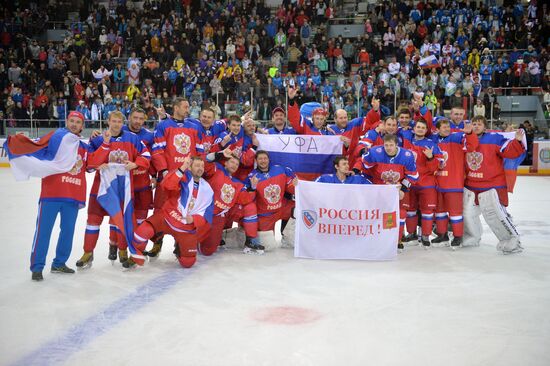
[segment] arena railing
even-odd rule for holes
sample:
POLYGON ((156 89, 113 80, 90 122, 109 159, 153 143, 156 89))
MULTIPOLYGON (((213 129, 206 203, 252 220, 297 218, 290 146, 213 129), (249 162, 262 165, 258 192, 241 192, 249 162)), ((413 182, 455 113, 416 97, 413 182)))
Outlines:
MULTIPOLYGON (((54 130, 64 126, 64 124, 60 124, 59 120, 55 119, 21 119, 5 118, 0 121, 0 136, 14 135, 15 134, 22 133, 32 138, 37 138, 46 134, 54 130)), ((107 127, 107 122, 104 120, 85 120, 85 127, 82 133, 83 137, 88 138, 93 130, 100 130, 101 131, 107 127)), ((153 131, 158 123, 158 119, 149 119, 145 121, 144 126, 153 131)), ((271 121, 267 120, 256 120, 256 124, 260 127, 264 128, 270 125, 271 121)), ((328 121, 327 122, 332 123, 332 121, 328 121)))

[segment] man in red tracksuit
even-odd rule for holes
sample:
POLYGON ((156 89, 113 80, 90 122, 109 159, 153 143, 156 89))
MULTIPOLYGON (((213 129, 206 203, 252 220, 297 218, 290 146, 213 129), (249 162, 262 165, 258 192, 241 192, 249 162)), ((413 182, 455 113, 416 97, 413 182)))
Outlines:
MULTIPOLYGON (((171 194, 161 209, 145 220, 135 231, 133 241, 134 245, 137 250, 143 251, 149 239, 157 233, 162 233, 172 235, 178 245, 176 255, 181 266, 185 268, 192 267, 196 260, 197 246, 200 238, 208 234, 213 212, 213 192, 211 187, 202 177, 204 170, 204 161, 199 157, 187 157, 179 168, 168 173, 163 180, 161 184, 165 190, 177 194, 171 194)), ((144 261, 132 257, 122 265, 128 269, 136 264, 143 265, 144 261)))
POLYGON ((453 235, 451 246, 456 247, 461 245, 464 228, 463 215, 464 166, 466 153, 475 151, 479 142, 476 134, 472 133, 472 125, 469 123, 465 123, 463 132, 452 132, 451 122, 443 117, 436 122, 436 133, 430 137, 437 143, 443 154, 443 160, 440 164, 436 173, 437 189, 438 195, 436 213, 435 212, 437 238, 433 239, 431 243, 439 243, 448 242, 449 238, 447 232, 448 228, 449 216, 450 218, 453 235))
POLYGON ((232 176, 238 170, 239 160, 228 147, 222 151, 208 154, 205 169, 205 177, 212 188, 214 192, 214 215, 210 232, 206 238, 201 238, 199 247, 202 254, 208 256, 213 254, 217 249, 221 241, 224 228, 231 223, 236 222, 242 222, 246 235, 246 239, 244 253, 255 253, 262 254, 264 249, 259 243, 257 237, 257 214, 254 202, 255 193, 246 190, 245 184, 232 176))

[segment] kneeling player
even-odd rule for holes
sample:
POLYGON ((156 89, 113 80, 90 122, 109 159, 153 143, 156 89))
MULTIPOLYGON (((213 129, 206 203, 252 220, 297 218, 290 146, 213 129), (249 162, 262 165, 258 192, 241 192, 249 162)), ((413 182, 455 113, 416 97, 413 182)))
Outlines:
MULTIPOLYGON (((192 267, 196 260, 197 246, 200 238, 208 232, 212 220, 213 208, 213 192, 210 186, 202 177, 204 170, 204 161, 199 157, 186 157, 181 167, 168 173, 161 183, 163 189, 177 194, 170 194, 161 209, 145 220, 135 231, 133 241, 135 248, 140 251, 144 250, 148 241, 157 233, 169 234, 173 236, 178 246, 176 251, 176 255, 181 266, 187 268, 192 267)), ((122 265, 127 269, 137 264, 142 265, 144 261, 131 257, 122 265)))
POLYGON ((258 235, 262 236, 261 242, 264 247, 274 247, 273 232, 275 225, 278 220, 282 220, 281 229, 281 235, 288 221, 291 217, 294 206, 294 202, 291 198, 298 180, 291 169, 278 165, 270 165, 270 160, 267 152, 261 150, 256 152, 256 162, 257 168, 252 171, 245 182, 249 191, 255 192, 256 196, 256 205, 258 217, 258 235))
POLYGON ((516 130, 515 139, 509 140, 497 133, 486 132, 486 119, 482 116, 475 116, 472 120, 473 132, 478 136, 479 144, 475 151, 466 154, 466 177, 464 195, 464 240, 463 245, 479 245, 481 238, 482 229, 479 217, 480 212, 499 241, 497 249, 506 254, 522 251, 519 234, 506 209, 508 205, 508 194, 503 162, 504 158, 514 159, 520 157, 525 151, 525 146, 521 143, 524 135, 523 130, 516 130))
POLYGON ((257 236, 257 216, 256 207, 254 203, 254 193, 248 192, 243 182, 232 176, 238 169, 240 161, 229 148, 220 152, 212 153, 207 154, 207 161, 212 163, 207 163, 205 167, 206 174, 205 175, 214 192, 214 214, 211 231, 206 239, 201 241, 199 246, 201 254, 209 256, 215 252, 220 244, 224 228, 234 222, 238 222, 242 223, 246 234, 244 253, 251 253, 262 254, 265 248, 259 244, 257 236), (219 163, 225 159, 223 165, 219 163))
POLYGON ((333 161, 335 170, 335 174, 326 174, 321 176, 316 179, 316 182, 326 183, 347 184, 373 184, 366 178, 360 174, 355 175, 354 173, 350 171, 349 162, 348 158, 344 156, 337 156, 333 161))

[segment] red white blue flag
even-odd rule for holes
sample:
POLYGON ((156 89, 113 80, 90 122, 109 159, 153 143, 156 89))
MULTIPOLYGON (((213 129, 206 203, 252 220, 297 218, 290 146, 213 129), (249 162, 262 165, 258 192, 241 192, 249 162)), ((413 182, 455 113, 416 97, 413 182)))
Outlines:
POLYGON ((108 167, 100 170, 100 185, 97 197, 97 200, 109 215, 113 224, 117 227, 126 241, 131 257, 137 258, 136 262, 143 262, 145 258, 142 252, 138 250, 132 245, 132 241, 135 222, 130 172, 126 170, 123 164, 108 163, 108 167))
POLYGON ((13 173, 17 181, 27 180, 32 176, 42 178, 54 174, 65 173, 71 170, 75 164, 77 159, 80 137, 72 133, 68 129, 62 128, 37 139, 31 139, 24 135, 20 134, 9 136, 4 144, 4 148, 10 161, 10 165, 13 173))

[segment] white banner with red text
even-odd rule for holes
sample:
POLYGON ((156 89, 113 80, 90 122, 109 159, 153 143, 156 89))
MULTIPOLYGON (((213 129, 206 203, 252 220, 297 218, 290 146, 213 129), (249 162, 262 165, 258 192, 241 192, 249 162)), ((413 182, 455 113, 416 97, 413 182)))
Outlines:
POLYGON ((374 185, 334 184, 300 181, 296 191, 296 203, 295 214, 296 220, 295 257, 320 259, 394 260, 397 254, 397 245, 399 233, 399 200, 398 191, 394 185, 374 185))

